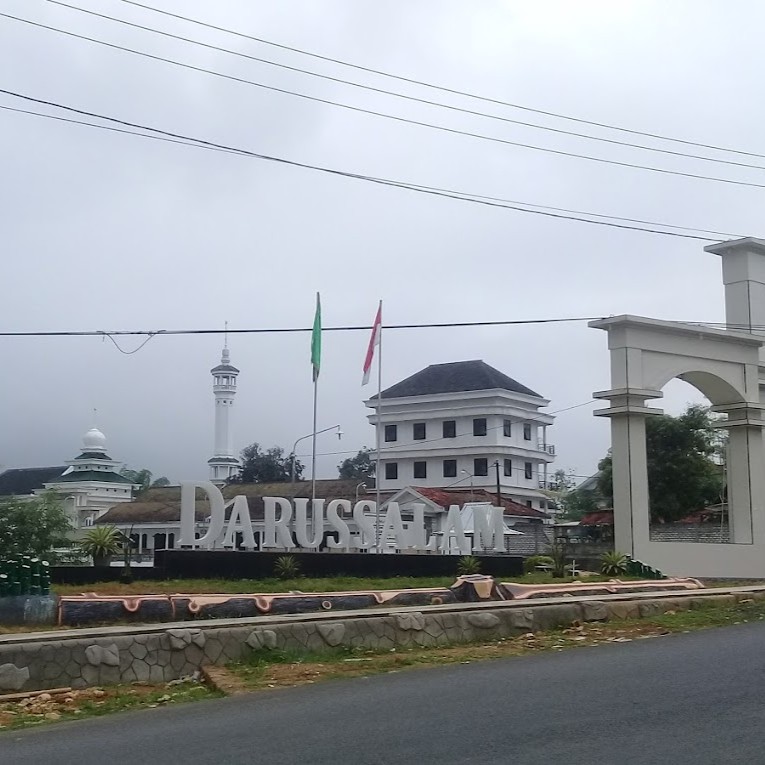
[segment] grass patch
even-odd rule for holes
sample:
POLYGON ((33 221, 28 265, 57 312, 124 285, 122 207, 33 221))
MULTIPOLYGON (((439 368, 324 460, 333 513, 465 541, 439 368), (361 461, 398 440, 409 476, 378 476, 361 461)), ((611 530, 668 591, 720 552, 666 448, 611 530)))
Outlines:
POLYGON ((105 688, 94 688, 53 695, 45 693, 19 701, 0 703, 0 731, 15 730, 60 721, 86 718, 142 708, 151 708, 223 696, 220 692, 200 683, 185 683, 171 686, 142 684, 122 685, 105 688))
POLYGON ((671 634, 761 620, 765 619, 765 600, 744 599, 735 604, 722 605, 710 603, 685 611, 672 611, 643 619, 575 624, 565 628, 474 643, 437 647, 401 647, 383 651, 343 648, 329 649, 320 653, 307 653, 262 649, 254 651, 246 660, 226 665, 248 691, 298 685, 333 679, 365 676, 414 668, 523 656, 546 651, 561 651, 573 648, 659 637, 671 634))

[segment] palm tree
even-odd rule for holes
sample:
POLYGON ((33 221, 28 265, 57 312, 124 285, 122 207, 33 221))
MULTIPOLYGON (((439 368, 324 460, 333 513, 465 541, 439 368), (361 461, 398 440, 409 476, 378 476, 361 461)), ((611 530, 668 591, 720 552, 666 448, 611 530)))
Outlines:
POLYGON ((115 526, 97 526, 87 531, 79 545, 80 549, 83 553, 92 557, 95 566, 104 566, 108 565, 110 557, 121 550, 123 534, 115 526))

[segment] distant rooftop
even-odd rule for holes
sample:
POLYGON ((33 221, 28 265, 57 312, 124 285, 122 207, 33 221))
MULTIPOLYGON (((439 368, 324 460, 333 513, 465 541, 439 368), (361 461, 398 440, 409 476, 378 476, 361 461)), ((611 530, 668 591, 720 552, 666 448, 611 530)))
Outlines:
POLYGON ((382 392, 383 399, 497 389, 506 390, 538 398, 542 398, 539 394, 480 360, 472 360, 431 365, 387 389, 382 392))
POLYGON ((43 488, 44 484, 55 480, 67 470, 67 466, 53 466, 51 467, 17 468, 8 469, 0 473, 0 496, 10 496, 17 495, 24 496, 32 494, 34 490, 43 488))

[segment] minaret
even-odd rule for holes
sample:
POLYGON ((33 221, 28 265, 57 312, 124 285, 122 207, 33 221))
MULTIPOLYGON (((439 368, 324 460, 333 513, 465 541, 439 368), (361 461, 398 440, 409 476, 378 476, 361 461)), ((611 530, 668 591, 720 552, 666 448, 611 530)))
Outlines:
POLYGON ((240 462, 233 452, 230 425, 230 410, 233 405, 236 392, 236 379, 240 371, 230 363, 230 356, 226 339, 220 364, 210 370, 213 377, 213 389, 215 400, 215 436, 213 457, 208 462, 210 469, 210 480, 216 483, 223 483, 231 477, 236 475, 240 468, 240 462))

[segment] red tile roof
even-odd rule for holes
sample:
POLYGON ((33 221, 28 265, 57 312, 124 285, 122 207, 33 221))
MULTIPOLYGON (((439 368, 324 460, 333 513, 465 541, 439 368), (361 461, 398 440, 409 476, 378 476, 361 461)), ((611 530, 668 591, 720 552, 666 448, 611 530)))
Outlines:
POLYGON ((602 511, 590 513, 583 516, 580 521, 580 525, 593 526, 610 525, 614 525, 613 510, 605 510, 607 511, 602 511))
MULTIPOLYGON (((484 489, 464 490, 451 490, 435 488, 421 488, 412 486, 412 488, 425 498, 445 508, 455 504, 460 506, 467 502, 473 501, 478 502, 490 502, 496 506, 496 493, 492 493, 484 489)), ((502 504, 506 515, 512 516, 545 519, 550 516, 539 510, 519 503, 509 498, 501 496, 502 504)))

